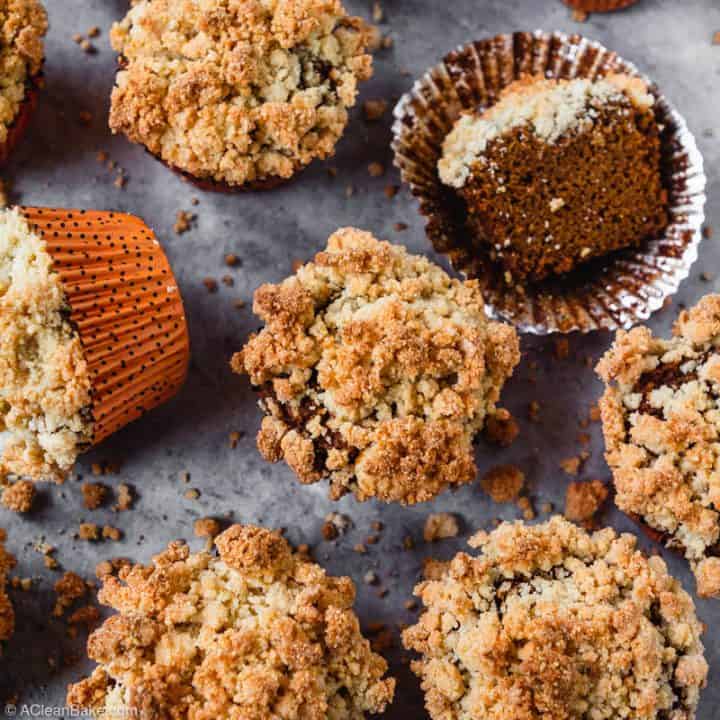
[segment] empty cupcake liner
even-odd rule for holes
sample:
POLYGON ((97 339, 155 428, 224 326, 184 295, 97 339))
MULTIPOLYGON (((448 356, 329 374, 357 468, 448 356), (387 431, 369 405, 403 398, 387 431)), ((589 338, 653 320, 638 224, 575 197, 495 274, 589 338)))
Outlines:
POLYGON ((610 12, 628 7, 636 3, 639 0, 562 0, 565 4, 572 8, 588 12, 610 12))
POLYGON ((462 111, 482 111, 493 104, 506 86, 525 74, 559 78, 597 78, 611 71, 640 76, 637 68, 600 44, 577 35, 538 31, 505 34, 459 47, 421 77, 395 107, 392 145, 401 175, 419 201, 421 213, 426 217, 426 233, 437 251, 448 256, 453 266, 469 278, 477 278, 482 286, 489 317, 513 322, 520 331, 539 335, 631 327, 661 307, 667 297, 675 293, 697 256, 704 216, 706 178, 702 158, 683 118, 646 77, 656 101, 655 109, 662 132, 662 170, 669 199, 670 222, 664 234, 639 248, 623 250, 590 262, 565 275, 532 284, 511 286, 505 282, 502 267, 490 260, 486 247, 474 248, 464 223, 465 207, 458 195, 440 182, 437 169, 443 141, 462 111))
POLYGON ((151 230, 139 218, 122 213, 21 207, 21 211, 44 240, 62 282, 71 311, 70 319, 79 334, 90 373, 92 388, 93 444, 99 442, 176 394, 186 378, 189 358, 189 337, 181 295, 167 258, 151 230))

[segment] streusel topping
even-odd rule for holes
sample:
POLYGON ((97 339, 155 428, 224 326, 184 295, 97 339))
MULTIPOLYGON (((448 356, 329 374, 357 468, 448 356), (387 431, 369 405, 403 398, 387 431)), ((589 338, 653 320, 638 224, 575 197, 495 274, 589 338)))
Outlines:
POLYGON ((53 269, 53 261, 46 249, 46 244, 31 227, 18 209, 0 211, 0 450, 0 474, 11 474, 38 479, 61 479, 73 465, 78 454, 91 443, 93 432, 89 372, 79 336, 69 320, 70 311, 59 275, 53 269))
POLYGON ((3 643, 10 638, 14 630, 14 611, 6 590, 9 577, 9 573, 15 565, 15 558, 5 549, 4 542, 6 538, 5 531, 0 528, 0 658, 2 658, 3 652, 3 643))
POLYGON ((438 164, 439 175, 444 184, 457 188, 462 187, 471 175, 473 163, 481 161, 488 145, 494 140, 521 126, 527 126, 527 130, 546 143, 552 144, 571 131, 581 132, 586 127, 591 127, 600 110, 609 103, 631 105, 648 111, 655 102, 642 79, 621 74, 610 74, 596 81, 580 78, 568 80, 525 78, 510 84, 503 92, 499 101, 480 115, 465 114, 461 116, 443 143, 443 154, 438 164))
POLYGON ((40 73, 44 56, 43 38, 47 30, 47 16, 44 8, 39 0, 0 0, 0 143, 6 142, 8 130, 15 120, 26 95, 27 88, 33 77, 40 73))
POLYGON ((371 76, 371 57, 364 53, 369 36, 367 27, 359 18, 349 17, 339 0, 139 0, 111 32, 112 45, 122 56, 125 67, 118 74, 111 101, 110 128, 143 145, 167 163, 200 178, 237 185, 273 177, 287 178, 314 159, 330 156, 348 121, 348 108, 355 104, 358 82, 371 76))
POLYGON ((600 404, 607 450, 606 458, 613 471, 618 506, 662 534, 668 545, 682 550, 690 561, 697 578, 699 595, 720 597, 720 444, 720 295, 707 295, 692 310, 681 312, 670 339, 655 338, 646 326, 618 332, 614 344, 598 365, 598 372, 607 385, 600 404))
POLYGON ((387 666, 360 633, 358 620, 353 611, 354 585, 350 579, 329 577, 318 565, 295 553, 280 535, 261 528, 235 525, 215 539, 219 557, 206 552, 191 554, 184 543, 174 542, 149 565, 122 569, 119 578, 107 577, 98 599, 119 611, 90 636, 87 654, 100 664, 91 677, 69 687, 68 705, 87 708, 104 717, 171 717, 177 720, 218 720, 222 718, 304 720, 362 720, 366 713, 381 713, 393 697, 395 680, 383 679, 387 666))
POLYGON ((470 482, 476 475, 471 442, 488 417, 494 414, 500 390, 519 360, 519 342, 513 327, 488 321, 477 281, 459 282, 423 257, 408 254, 405 248, 378 241, 369 233, 347 227, 330 236, 327 249, 279 285, 262 285, 255 294, 254 310, 266 324, 233 359, 233 369, 247 374, 260 393, 266 413, 258 439, 259 449, 269 461, 285 460, 304 483, 312 483, 329 476, 334 499, 351 490, 361 501, 371 497, 412 504, 430 499, 446 488, 470 482))
POLYGON ((636 538, 606 529, 591 535, 557 516, 543 525, 504 524, 491 533, 478 533, 470 543, 482 551, 476 558, 460 552, 451 562, 433 567, 432 578, 417 586, 416 593, 427 607, 417 624, 403 632, 404 645, 422 655, 411 667, 421 677, 428 710, 434 720, 615 720, 622 717, 637 720, 692 720, 708 670, 700 637, 702 629, 690 597, 669 574, 661 557, 646 558, 636 548, 636 538))

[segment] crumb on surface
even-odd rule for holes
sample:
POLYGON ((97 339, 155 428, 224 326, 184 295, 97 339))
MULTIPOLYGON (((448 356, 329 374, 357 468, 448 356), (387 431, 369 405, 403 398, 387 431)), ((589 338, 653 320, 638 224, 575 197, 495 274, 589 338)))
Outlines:
POLYGON ((601 480, 593 480, 585 482, 571 482, 568 486, 566 493, 565 516, 570 521, 581 523, 591 523, 607 498, 608 494, 607 486, 601 480))
POLYGON ((17 480, 3 489, 1 500, 3 506, 12 511, 18 513, 27 513, 31 511, 35 497, 35 486, 33 482, 26 480, 17 480))
POLYGON ((108 493, 108 487, 100 483, 91 483, 85 482, 81 487, 84 505, 88 510, 94 510, 100 507, 104 502, 108 493))
POLYGON ((525 475, 517 466, 509 464, 494 466, 481 478, 481 487, 491 498, 495 502, 500 503, 515 502, 518 498, 525 484, 525 475))
POLYGON ((488 418, 484 430, 484 435, 487 440, 500 447, 509 447, 514 442, 518 435, 520 430, 518 423, 512 415, 505 408, 499 408, 494 415, 488 418))
POLYGON ((444 539, 456 537, 460 531, 460 525, 457 516, 453 514, 444 512, 430 514, 426 519, 423 532, 423 537, 426 542, 433 542, 444 539))
POLYGON ((203 517, 194 521, 193 530, 196 537, 205 538, 213 538, 220 534, 221 528, 219 521, 211 517, 203 517))

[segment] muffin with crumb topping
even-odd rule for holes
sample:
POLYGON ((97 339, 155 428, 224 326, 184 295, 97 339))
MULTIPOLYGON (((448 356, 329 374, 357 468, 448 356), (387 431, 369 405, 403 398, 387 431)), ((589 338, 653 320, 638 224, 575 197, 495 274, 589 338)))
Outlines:
POLYGON ((0 528, 0 659, 3 655, 3 648, 4 644, 11 636, 14 630, 15 620, 13 607, 7 594, 6 587, 9 579, 8 574, 15 564, 15 558, 4 548, 4 541, 6 537, 5 531, 0 528))
POLYGON ((700 638, 703 628, 696 615, 692 599, 670 575, 661 557, 646 558, 636 547, 636 538, 607 529, 591 534, 557 516, 543 525, 503 524, 491 533, 479 532, 470 542, 481 551, 476 557, 461 552, 451 562, 430 564, 430 577, 415 588, 426 609, 416 624, 403 632, 404 646, 420 654, 411 667, 421 680, 428 711, 433 720, 614 720, 621 717, 636 720, 693 720, 708 671, 700 638))
POLYGON ((245 720, 321 720, 362 720, 367 714, 383 712, 393 698, 395 681, 384 677, 388 666, 361 634, 353 606, 355 588, 349 577, 334 578, 304 556, 295 553, 281 535, 258 527, 234 525, 215 539, 218 556, 205 551, 192 555, 184 543, 174 542, 148 566, 124 567, 119 576, 106 578, 98 599, 119 611, 89 637, 87 654, 99 664, 90 677, 69 687, 67 704, 101 717, 172 718, 176 720, 213 720, 235 718, 245 720))
POLYGON ((22 136, 35 107, 44 57, 44 39, 48 25, 46 12, 40 0, 0 0, 0 163, 5 162, 22 136))
POLYGON ((617 505, 624 511, 642 522, 658 540, 682 552, 690 562, 696 576, 698 593, 702 596, 720 597, 720 380, 720 295, 707 295, 691 310, 681 312, 670 339, 655 337, 647 327, 637 327, 628 332, 619 331, 613 345, 596 367, 606 386, 600 405, 606 445, 606 458, 613 472, 617 505))
POLYGON ((270 187, 288 179, 313 160, 331 155, 348 122, 348 110, 355 102, 359 82, 371 76, 371 57, 365 51, 370 38, 368 26, 359 18, 348 16, 340 0, 255 0, 229 3, 223 0, 137 0, 123 20, 112 28, 111 42, 121 56, 121 66, 112 95, 110 125, 113 132, 121 132, 167 164, 209 189, 256 189, 270 187))
POLYGON ((477 281, 457 281, 425 258, 411 255, 402 247, 379 241, 369 233, 348 227, 331 235, 326 249, 279 285, 262 285, 255 293, 254 310, 266 324, 231 361, 236 372, 249 375, 265 413, 257 444, 264 457, 273 462, 284 459, 304 484, 328 478, 333 499, 352 491, 360 501, 372 498, 409 504, 430 500, 440 492, 472 481, 476 474, 472 440, 495 414, 500 391, 520 359, 519 340, 513 327, 488 320, 477 281))
POLYGON ((438 168, 441 181, 462 197, 467 213, 467 228, 472 238, 503 271, 508 284, 536 281, 569 272, 581 264, 623 248, 636 247, 660 234, 668 225, 667 196, 662 180, 660 129, 653 110, 654 98, 644 80, 617 73, 594 80, 583 78, 568 80, 525 77, 505 87, 498 102, 481 114, 463 114, 444 141, 438 168))

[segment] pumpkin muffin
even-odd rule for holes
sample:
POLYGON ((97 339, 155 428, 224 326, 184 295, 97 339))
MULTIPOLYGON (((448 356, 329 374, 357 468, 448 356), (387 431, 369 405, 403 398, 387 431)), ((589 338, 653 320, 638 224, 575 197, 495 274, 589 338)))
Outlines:
POLYGON ((4 162, 23 134, 36 103, 37 91, 44 58, 44 37, 48 27, 46 11, 39 0, 0 0, 0 99, 0 163, 4 162))
POLYGON ((349 577, 334 578, 301 554, 295 554, 280 534, 256 527, 234 525, 214 540, 219 556, 206 552, 192 554, 183 542, 174 542, 148 566, 126 567, 118 577, 108 577, 99 593, 100 601, 119 610, 88 638, 88 655, 100 664, 89 678, 69 687, 68 706, 87 709, 102 717, 119 718, 134 714, 144 717, 171 717, 177 720, 215 720, 222 718, 304 720, 308 719, 361 720, 369 713, 381 713, 393 699, 395 681, 383 678, 388 666, 361 635, 357 618, 352 609, 355 588, 349 577))
POLYGON ((653 109, 654 99, 643 79, 617 73, 594 81, 582 78, 563 80, 528 77, 512 83, 503 92, 498 102, 480 115, 463 114, 445 140, 438 166, 441 181, 459 193, 467 209, 467 226, 475 242, 488 246, 490 257, 504 268, 507 283, 538 280, 570 271, 578 265, 621 248, 638 246, 659 234, 667 225, 667 193, 663 187, 660 164, 661 148, 659 129, 653 109))
POLYGON ((656 338, 647 327, 637 327, 628 332, 619 332, 612 347, 598 364, 597 371, 607 385, 600 403, 607 452, 606 458, 613 472, 617 506, 650 528, 668 546, 682 551, 690 562, 696 576, 698 593, 702 596, 720 597, 720 411, 720 295, 707 295, 693 309, 680 313, 671 339, 656 338))
POLYGON ((708 670, 700 637, 702 630, 691 598, 669 574, 661 557, 646 558, 636 547, 636 538, 607 529, 591 534, 557 516, 543 525, 503 524, 491 533, 480 532, 470 542, 482 552, 474 557, 460 552, 451 562, 434 564, 431 578, 418 585, 415 591, 427 608, 417 623, 403 633, 404 646, 421 654, 411 666, 422 681, 428 711, 433 720, 572 720, 632 718, 636 720, 693 720, 708 670))
POLYGON ((137 0, 123 21, 114 25, 111 34, 112 45, 122 56, 111 103, 110 128, 141 144, 168 165, 215 189, 253 189, 267 187, 287 179, 314 159, 331 155, 348 122, 348 109, 355 104, 358 82, 371 77, 371 57, 365 51, 371 34, 360 18, 348 16, 339 0, 183 0, 137 0))
POLYGON ((35 479, 63 480, 79 454, 176 392, 185 376, 188 350, 186 325, 177 287, 160 246, 141 220, 121 214, 18 208, 0 211, 0 450, 0 476, 14 475, 35 479))
POLYGON ((265 412, 257 444, 264 457, 272 462, 284 459, 304 484, 328 478, 334 500, 351 491, 362 501, 372 497, 409 504, 430 500, 442 491, 474 480, 473 438, 494 415, 501 388, 519 360, 518 334, 510 326, 488 321, 477 282, 455 280, 425 258, 408 254, 405 248, 378 241, 368 233, 346 227, 330 237, 327 248, 280 285, 263 285, 255 292, 254 311, 266 324, 231 361, 235 372, 248 374, 265 412))
POLYGON ((7 552, 4 546, 4 541, 6 538, 6 534, 4 530, 0 528, 0 658, 2 658, 4 644, 11 636, 14 630, 14 611, 6 590, 9 578, 9 572, 15 565, 15 559, 11 554, 7 552))

